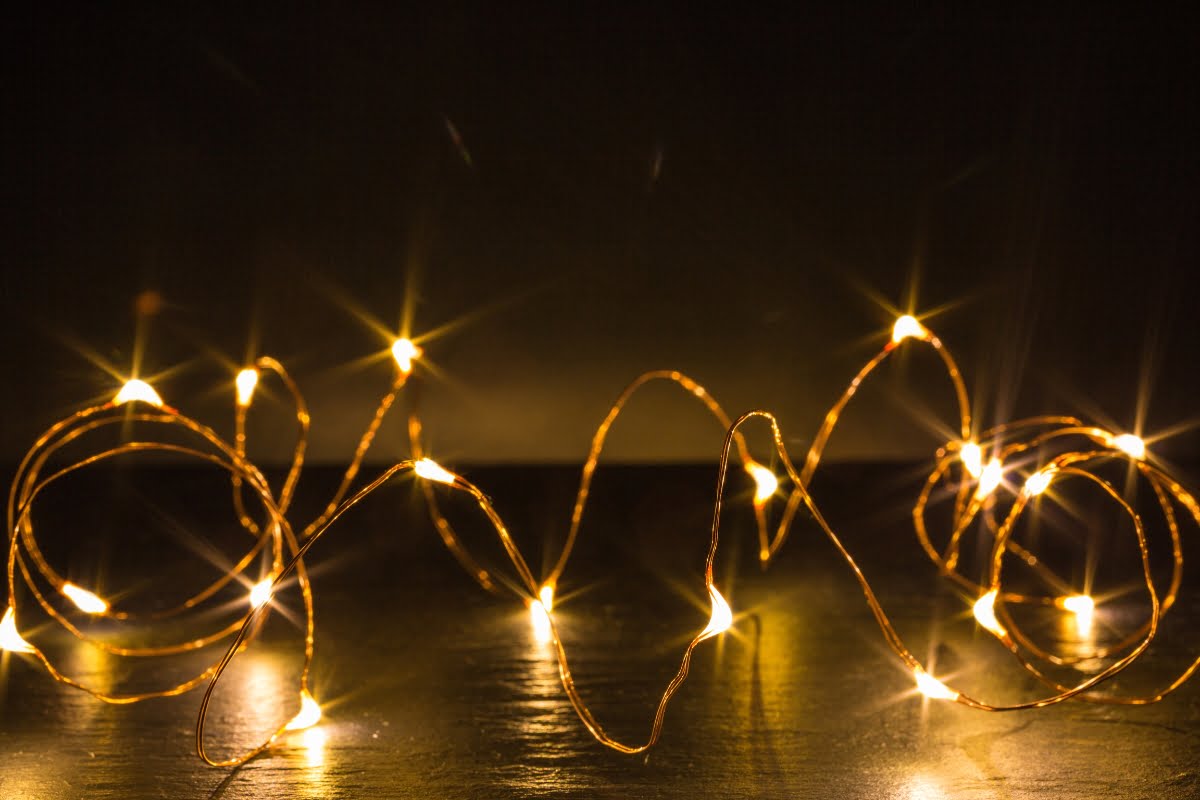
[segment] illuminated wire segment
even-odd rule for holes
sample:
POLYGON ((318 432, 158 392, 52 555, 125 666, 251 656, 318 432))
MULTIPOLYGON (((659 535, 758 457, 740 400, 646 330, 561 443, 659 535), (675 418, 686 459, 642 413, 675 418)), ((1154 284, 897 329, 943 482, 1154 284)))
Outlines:
POLYGON ((338 488, 321 515, 296 533, 287 516, 303 466, 310 419, 299 389, 275 359, 262 358, 236 376, 235 443, 227 444, 209 429, 165 404, 148 384, 131 380, 112 402, 80 412, 48 429, 22 461, 9 495, 9 606, 0 622, 0 649, 33 655, 59 681, 118 704, 178 694, 207 684, 196 724, 197 754, 212 766, 235 766, 267 750, 281 735, 316 724, 322 713, 307 684, 313 653, 313 599, 304 564, 306 554, 346 512, 398 475, 411 473, 419 482, 439 537, 467 573, 486 591, 514 596, 528 608, 537 640, 552 646, 565 694, 588 731, 602 744, 624 753, 641 753, 660 739, 667 706, 686 678, 695 647, 732 627, 735 613, 712 580, 731 458, 751 477, 760 561, 767 568, 783 547, 803 508, 849 566, 888 644, 912 674, 916 690, 927 697, 992 711, 1038 708, 1074 698, 1096 702, 1136 704, 1156 702, 1184 683, 1200 666, 1200 657, 1167 685, 1147 697, 1100 694, 1096 688, 1131 665, 1149 646, 1163 617, 1176 602, 1182 574, 1181 524, 1200 525, 1200 504, 1154 461, 1139 436, 1114 433, 1069 416, 1045 416, 1009 423, 974 435, 967 391, 958 366, 943 343, 913 316, 897 319, 890 339, 858 372, 824 418, 798 470, 790 458, 774 415, 757 409, 732 420, 700 384, 675 370, 643 373, 619 394, 592 439, 561 548, 546 575, 536 577, 488 497, 474 484, 430 459, 421 443, 422 425, 414 403, 407 423, 412 454, 349 496, 351 487, 381 422, 410 376, 422 349, 404 339, 391 348, 399 372, 367 427, 338 488), (641 387, 660 380, 673 384, 702 403, 724 431, 703 584, 711 605, 710 621, 684 647, 677 672, 662 693, 645 742, 628 744, 609 737, 578 690, 554 621, 555 593, 578 539, 592 483, 610 429, 641 387), (883 362, 909 341, 930 346, 943 362, 958 404, 960 437, 942 446, 912 509, 917 541, 936 568, 970 596, 974 618, 1051 694, 1011 705, 991 704, 962 693, 931 674, 903 643, 863 572, 819 508, 809 486, 840 418, 862 384, 883 362), (34 535, 30 508, 40 493, 65 475, 126 453, 169 452, 213 464, 230 473, 235 514, 252 542, 235 566, 202 591, 169 610, 139 617, 116 608, 92 591, 66 581, 43 556, 34 535), (1070 615, 1084 639, 1096 616, 1096 599, 1058 576, 1013 536, 1021 516, 1068 479, 1093 483, 1132 523, 1151 613, 1140 627, 1115 644, 1060 654, 1045 648, 1019 626, 1008 608, 1021 603, 1052 607, 1070 615), (298 713, 255 748, 227 759, 212 759, 206 745, 206 722, 212 696, 227 667, 259 631, 281 582, 295 575, 305 606, 305 656, 298 713), (110 696, 65 675, 19 632, 17 575, 44 611, 75 636, 120 656, 167 656, 228 640, 226 654, 194 677, 156 692, 110 696), (70 603, 79 614, 150 624, 194 610, 234 579, 248 586, 247 601, 235 618, 207 635, 151 648, 123 648, 89 638, 62 609, 70 603), (288 390, 296 413, 297 437, 290 467, 277 496, 247 455, 246 420, 258 382, 265 375, 275 376, 288 390), (1117 460, 1151 488, 1172 543, 1172 573, 1165 589, 1155 583, 1143 517, 1094 470, 1117 460), (496 575, 481 566, 440 509, 445 492, 468 496, 498 538, 516 575, 496 575), (106 449, 42 477, 50 456, 101 427, 127 421, 187 435, 197 443, 182 445, 153 438, 106 449), (774 533, 769 531, 770 503, 785 491, 775 471, 752 458, 741 427, 753 420, 764 420, 771 430, 774 456, 790 483, 774 533), (961 564, 964 534, 982 528, 992 538, 985 579, 972 581, 961 564), (1002 578, 1008 557, 1023 561, 1052 591, 1042 597, 1006 590, 1002 578), (939 550, 926 522, 932 498, 950 495, 954 513, 939 550), (1059 683, 1047 670, 1087 659, 1105 659, 1105 666, 1072 686, 1059 683), (255 581, 244 574, 264 552, 272 563, 269 572, 255 581), (1045 449, 1056 453, 1027 474, 1017 475, 1045 449), (249 491, 261 508, 261 521, 246 510, 244 494, 249 491))
MULTIPOLYGON (((287 516, 303 466, 310 420, 305 402, 294 381, 278 361, 264 356, 236 377, 235 438, 232 446, 209 428, 167 405, 149 383, 136 379, 128 381, 111 401, 87 408, 53 425, 39 438, 21 461, 8 495, 7 520, 9 530, 7 572, 9 604, 0 620, 0 649, 34 656, 56 681, 87 692, 108 703, 123 704, 182 694, 203 685, 219 673, 228 654, 189 678, 149 691, 119 694, 101 690, 62 671, 48 655, 20 635, 18 580, 47 615, 78 639, 114 656, 141 658, 167 657, 200 650, 233 637, 240 645, 257 632, 243 625, 248 619, 265 620, 286 557, 299 553, 301 540, 322 525, 348 491, 383 418, 412 371, 412 360, 421 356, 420 348, 407 340, 398 340, 391 349, 399 370, 392 388, 382 399, 326 512, 296 536, 287 516), (230 474, 235 513, 252 542, 237 562, 206 587, 167 609, 143 613, 122 610, 88 589, 66 580, 44 555, 35 536, 32 513, 35 502, 44 491, 64 477, 125 454, 166 453, 219 467, 230 474), (291 463, 278 496, 246 455, 246 416, 263 373, 274 375, 287 389, 294 403, 298 430, 291 463), (150 626, 185 631, 177 640, 151 646, 123 646, 88 634, 73 618, 80 613, 91 619, 109 619, 137 638, 150 626), (116 425, 134 425, 140 431, 162 433, 106 448, 45 474, 54 456, 89 443, 96 433, 116 425), (207 633, 195 635, 192 625, 182 625, 184 615, 213 616, 207 603, 234 580, 248 587, 246 604, 224 614, 224 620, 207 633), (248 573, 265 551, 271 565, 267 574, 254 580, 248 573), (257 522, 244 505, 247 490, 259 504, 263 520, 257 522), (169 441, 173 435, 188 443, 169 441)), ((231 767, 262 752, 283 733, 310 727, 320 718, 320 709, 308 688, 313 651, 313 595, 304 562, 292 558, 288 574, 295 573, 304 606, 305 658, 299 686, 300 709, 294 717, 280 725, 264 744, 237 758, 217 762, 200 753, 211 764, 231 767)))

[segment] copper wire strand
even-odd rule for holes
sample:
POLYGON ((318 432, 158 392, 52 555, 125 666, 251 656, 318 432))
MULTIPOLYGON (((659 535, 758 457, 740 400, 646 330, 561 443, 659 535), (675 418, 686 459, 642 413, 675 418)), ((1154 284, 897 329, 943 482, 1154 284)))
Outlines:
MULTIPOLYGON (((673 370, 656 370, 641 374, 624 388, 612 404, 594 435, 583 466, 569 526, 563 545, 541 585, 555 588, 573 551, 590 495, 591 483, 602 454, 608 433, 632 397, 644 386, 657 381, 665 381, 673 384, 702 403, 723 430, 728 430, 732 424, 730 417, 705 388, 688 376, 673 370)), ((428 511, 443 542, 467 572, 486 590, 499 594, 491 575, 471 557, 454 528, 441 511, 432 486, 427 481, 420 481, 428 511)), ((415 402, 409 421, 410 450, 415 461, 426 455, 420 439, 422 429, 415 402)), ((744 437, 735 432, 735 442, 741 463, 746 466, 754 463, 744 437)), ((760 504, 756 504, 756 522, 761 548, 767 547, 766 519, 760 504)))
MULTIPOLYGON (((11 531, 18 500, 16 489, 19 483, 22 487, 21 502, 27 505, 27 495, 35 484, 46 461, 60 449, 96 429, 113 424, 139 421, 175 424, 187 428, 190 421, 177 414, 167 415, 130 413, 93 419, 91 414, 79 418, 79 424, 73 429, 65 430, 57 441, 47 441, 36 458, 23 465, 14 481, 8 514, 11 531)), ((260 535, 254 547, 249 550, 235 566, 227 570, 204 589, 176 606, 149 613, 124 612, 110 608, 95 615, 117 619, 162 619, 178 615, 196 606, 214 594, 244 571, 270 539, 269 535, 260 535)), ((43 558, 34 536, 30 520, 27 515, 15 524, 20 530, 23 543, 42 577, 60 591, 67 581, 43 558)), ((216 436, 210 431, 197 429, 192 431, 204 437, 216 436)), ((102 405, 94 411, 113 410, 102 405)))
MULTIPOLYGON (((1057 598, 1011 592, 1001 584, 1005 556, 1017 557, 1060 596, 1071 586, 1012 536, 1030 501, 1030 493, 1019 488, 1009 509, 998 517, 1000 484, 990 492, 975 491, 978 478, 959 468, 965 444, 972 441, 969 397, 957 364, 937 336, 920 327, 921 335, 909 337, 932 346, 944 364, 956 396, 962 439, 942 446, 911 512, 918 543, 936 569, 972 596, 996 591, 995 615, 1005 629, 995 637, 1027 672, 1055 693, 1037 699, 1005 705, 988 703, 948 689, 954 702, 983 711, 1037 709, 1074 698, 1101 703, 1147 704, 1161 700, 1200 670, 1200 658, 1154 695, 1126 697, 1095 693, 1096 688, 1134 663, 1151 644, 1167 611, 1176 603, 1184 563, 1177 505, 1200 527, 1200 503, 1158 465, 1120 452, 1111 433, 1070 416, 1041 416, 1000 425, 980 433, 978 446, 1002 464, 1007 459, 1080 436, 1089 441, 1088 448, 1062 451, 1039 469, 1052 470, 1054 481, 1071 478, 1093 482, 1132 521, 1150 612, 1144 624, 1117 643, 1070 656, 1047 651, 1019 628, 1006 604, 1054 605, 1057 598), (1089 469, 1124 458, 1152 488, 1171 540, 1172 573, 1161 594, 1152 572, 1146 531, 1140 515, 1112 486, 1089 469), (992 539, 986 584, 968 578, 960 566, 964 533, 977 523, 992 539), (933 545, 925 519, 929 503, 944 492, 953 498, 953 514, 943 551, 933 545), (1112 662, 1070 687, 1052 678, 1040 664, 1059 667, 1094 658, 1112 662)), ((244 571, 269 540, 273 543, 272 591, 295 572, 305 607, 305 660, 300 682, 302 698, 308 691, 314 639, 313 599, 303 557, 343 514, 401 472, 414 471, 425 457, 415 402, 407 422, 412 458, 395 464, 345 500, 377 431, 411 372, 403 368, 379 404, 326 511, 296 536, 286 517, 302 467, 310 419, 299 389, 278 361, 262 357, 254 367, 275 373, 292 395, 299 428, 293 459, 278 498, 246 456, 246 403, 237 407, 235 445, 227 445, 214 432, 171 409, 131 415, 137 421, 176 424, 204 439, 219 455, 163 442, 131 442, 83 459, 43 480, 37 477, 50 454, 93 429, 117 420, 90 420, 114 404, 86 409, 51 427, 25 456, 10 491, 8 583, 15 620, 17 569, 43 608, 75 635, 95 643, 61 614, 37 588, 38 576, 61 592, 64 580, 44 559, 33 535, 31 509, 34 498, 48 485, 74 470, 126 453, 156 450, 181 454, 218 465, 230 472, 236 516, 257 543, 220 585, 244 571), (265 531, 245 510, 241 490, 253 488, 267 517, 265 531)), ((781 549, 801 508, 810 515, 853 574, 887 644, 918 677, 925 671, 892 624, 866 576, 817 505, 809 486, 835 428, 863 381, 905 341, 902 336, 888 343, 862 367, 825 417, 798 471, 792 463, 776 418, 766 410, 752 410, 732 420, 702 386, 682 373, 664 370, 642 374, 621 392, 593 436, 562 548, 545 578, 539 582, 488 497, 473 483, 453 473, 442 483, 471 497, 496 534, 514 570, 515 579, 483 569, 441 511, 432 480, 419 479, 435 529, 452 555, 481 587, 494 593, 511 592, 527 605, 539 602, 539 592, 561 580, 577 541, 591 485, 610 428, 638 389, 655 380, 668 380, 699 399, 726 432, 720 456, 704 583, 715 599, 713 573, 730 458, 734 452, 745 467, 755 464, 740 428, 750 420, 764 419, 770 427, 775 456, 792 485, 773 536, 768 537, 765 503, 754 502, 761 562, 767 568, 781 549)), ((228 665, 259 630, 271 603, 250 607, 241 618, 205 643, 234 636, 222 658, 196 677, 163 691, 137 696, 106 696, 60 673, 37 647, 31 650, 55 679, 115 703, 186 692, 207 681, 196 725, 196 752, 210 766, 235 766, 266 751, 289 728, 285 723, 257 747, 228 759, 211 759, 205 744, 205 722, 214 690, 228 665)), ((685 646, 678 670, 658 701, 649 735, 643 744, 626 744, 608 735, 579 692, 552 614, 545 610, 564 693, 587 729, 601 744, 626 754, 643 752, 660 739, 668 704, 686 679, 696 645, 720 632, 706 627, 685 646)), ((184 601, 185 610, 214 595, 219 585, 184 601)), ((123 612, 107 610, 105 615, 124 620, 123 612)), ((143 655, 131 648, 117 653, 143 655)))
MULTIPOLYGON (((298 427, 296 443, 293 450, 290 466, 281 489, 278 504, 280 512, 286 514, 291 503, 304 461, 311 421, 307 405, 299 388, 282 364, 273 358, 264 356, 255 361, 253 368, 256 372, 266 370, 276 375, 288 391, 293 403, 298 427)), ((239 458, 245 459, 247 442, 245 427, 247 415, 250 405, 248 398, 246 403, 236 403, 235 420, 235 450, 239 458)), ((235 510, 242 525, 253 535, 259 532, 258 524, 246 513, 243 502, 240 476, 235 473, 231 477, 235 510)))
POLYGON ((397 371, 397 375, 390 390, 381 398, 374 415, 360 439, 352 459, 344 474, 340 485, 322 513, 304 528, 299 538, 303 540, 310 538, 316 530, 322 528, 337 508, 351 487, 360 469, 364 458, 373 441, 377 431, 394 402, 398 393, 408 380, 410 372, 402 369, 397 371))
MULTIPOLYGON (((111 402, 78 413, 51 427, 23 459, 9 496, 8 518, 10 523, 7 575, 10 608, 15 628, 18 624, 17 567, 38 604, 68 632, 92 646, 119 657, 161 657, 199 650, 234 634, 242 628, 240 619, 213 633, 172 644, 136 648, 116 646, 89 636, 54 607, 37 585, 39 576, 61 592, 65 581, 46 561, 36 543, 31 517, 32 507, 39 494, 58 480, 80 470, 128 453, 160 452, 193 459, 220 467, 254 490, 271 522, 245 557, 215 583, 165 614, 145 615, 157 619, 193 607, 238 575, 267 541, 273 542, 274 562, 281 562, 280 547, 285 544, 292 553, 299 547, 262 474, 209 428, 165 406, 159 411, 129 411, 111 402), (105 425, 128 422, 157 424, 181 428, 197 436, 216 452, 207 452, 188 446, 159 441, 131 441, 79 459, 43 478, 39 474, 47 459, 60 448, 105 425), (36 578, 21 551, 23 545, 38 569, 36 578)), ((62 672, 41 649, 25 641, 26 650, 38 660, 54 680, 112 704, 127 704, 184 694, 204 684, 216 672, 217 661, 191 677, 167 687, 133 693, 114 693, 97 689, 62 672)), ((312 654, 313 626, 312 597, 306 569, 302 563, 295 566, 306 612, 305 665, 301 677, 302 690, 306 690, 312 654)), ((107 609, 99 615, 126 621, 136 616, 107 609)))
MULTIPOLYGON (((40 592, 19 554, 20 537, 10 536, 7 576, 10 604, 15 620, 18 614, 15 568, 19 562, 28 587, 32 590, 42 606, 53 618, 74 635, 107 652, 120 656, 166 656, 197 649, 229 636, 238 628, 237 624, 200 639, 173 645, 142 648, 120 648, 87 636, 55 609, 40 592)), ((244 477, 254 484, 258 483, 256 476, 242 465, 222 460, 220 456, 188 447, 160 442, 129 442, 78 461, 41 480, 28 494, 27 501, 17 512, 17 520, 27 521, 34 501, 41 491, 56 481, 76 471, 126 453, 154 451, 171 453, 200 460, 227 469, 241 469, 244 477)), ((33 653, 55 680, 86 692, 108 703, 127 704, 153 698, 172 696, 187 692, 203 683, 213 672, 215 664, 193 677, 168 688, 132 694, 113 694, 97 690, 62 673, 40 649, 30 643, 33 653)), ((270 503, 269 495, 263 501, 270 503)))

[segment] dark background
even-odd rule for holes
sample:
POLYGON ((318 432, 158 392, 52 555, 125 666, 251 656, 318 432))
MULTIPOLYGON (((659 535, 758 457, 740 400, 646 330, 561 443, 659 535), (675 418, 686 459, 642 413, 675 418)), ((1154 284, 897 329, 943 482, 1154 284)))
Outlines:
MULTIPOLYGON (((291 367, 314 405, 314 460, 344 462, 392 373, 381 353, 389 340, 349 310, 354 307, 395 333, 407 316, 437 372, 424 403, 434 454, 454 462, 578 461, 609 400, 641 370, 670 367, 695 375, 734 413, 756 406, 776 410, 798 451, 861 362, 882 342, 897 310, 923 313, 961 361, 983 423, 1034 413, 1082 413, 1119 429, 1166 430, 1196 419, 1197 93, 1193 35, 1181 21, 1110 11, 967 14, 911 9, 703 12, 685 3, 628 13, 591 3, 553 11, 308 3, 218 10, 147 5, 29 7, 7 21, 3 287, 4 391, 0 456, 15 461, 43 427, 119 385, 85 354, 156 379, 167 400, 228 431, 234 372, 249 354, 272 353, 291 367)), ((925 457, 940 439, 922 419, 953 423, 950 391, 928 352, 891 364, 848 418, 830 453, 845 458, 925 457)), ((611 457, 620 461, 713 459, 722 433, 682 399, 656 389, 613 434, 611 457)), ((283 460, 290 448, 258 415, 255 446, 263 461, 283 460)), ((373 457, 385 463, 405 454, 401 424, 386 425, 373 457)), ((1153 444, 1166 458, 1189 459, 1197 451, 1195 432, 1153 444)))
MULTIPOLYGON (((900 311, 921 313, 961 361, 982 425, 1034 413, 1075 413, 1146 434, 1157 457, 1195 463, 1198 179, 1195 32, 1181 21, 1100 10, 981 14, 905 9, 704 12, 681 3, 631 13, 577 2, 555 11, 303 3, 235 8, 38 6, 5 18, 5 76, 0 463, 16 461, 44 426, 115 391, 135 366, 174 404, 228 433, 234 372, 253 354, 272 353, 291 367, 313 405, 313 460, 344 464, 393 373, 384 349, 406 320, 426 348, 422 410, 434 455, 469 472, 492 497, 539 576, 569 520, 576 469, 528 462, 578 462, 613 396, 641 370, 676 367, 704 382, 732 413, 759 406, 779 413, 794 457, 900 311)), ((1136 709, 1070 703, 1028 714, 992 715, 914 698, 911 677, 886 649, 851 572, 805 518, 774 568, 758 571, 744 478, 732 488, 715 578, 738 615, 733 632, 703 646, 650 757, 618 757, 591 739, 565 701, 551 662, 531 640, 524 608, 482 594, 441 548, 408 481, 395 481, 343 519, 311 553, 318 612, 314 689, 327 710, 324 749, 290 741, 239 771, 208 770, 190 752, 198 696, 116 708, 65 689, 19 655, 0 662, 0 795, 50 797, 474 796, 1193 797, 1199 778, 1200 700, 1192 683, 1163 703, 1136 709)), ((603 470, 556 611, 582 689, 615 735, 639 742, 685 640, 706 622, 701 578, 714 481, 709 466, 603 470)), ((916 654, 955 685, 995 700, 1033 697, 1034 690, 969 616, 970 601, 938 577, 915 545, 909 514, 920 470, 846 464, 821 469, 812 490, 916 654)), ((156 469, 90 471, 48 493, 38 511, 44 545, 71 578, 107 594, 129 585, 149 596, 199 572, 191 530, 214 536, 232 527, 223 475, 156 469)), ((933 355, 913 347, 862 390, 830 448, 835 459, 925 459, 954 426, 952 393, 933 355)), ((614 461, 712 461, 724 433, 685 398, 652 388, 613 433, 614 461)), ((1196 593, 1185 591, 1145 660, 1104 688, 1127 693, 1156 690, 1195 657, 1196 593)), ((1107 506, 1084 494, 1065 536, 1074 566, 1100 558, 1125 582, 1137 555, 1107 506)), ((257 650, 225 684, 241 712, 222 716, 217 738, 258 735, 263 686, 290 688, 285 669, 257 650)), ((22 616, 22 631, 99 684, 130 685, 128 668, 22 616)), ((278 391, 255 402, 252 455, 281 462, 291 447, 278 391)), ((342 473, 334 466, 305 472, 293 514, 300 524, 317 515, 342 473)), ((503 552, 468 505, 445 502, 473 551, 503 564, 503 552)), ((1117 629, 1142 619, 1138 596, 1104 601, 1098 618, 1117 629)), ((402 425, 389 418, 371 455, 379 463, 406 455, 402 425)))

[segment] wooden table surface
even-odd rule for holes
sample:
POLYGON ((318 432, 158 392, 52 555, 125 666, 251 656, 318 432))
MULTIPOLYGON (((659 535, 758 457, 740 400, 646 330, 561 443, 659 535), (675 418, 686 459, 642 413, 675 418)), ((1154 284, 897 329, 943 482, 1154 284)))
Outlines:
MULTIPOLYGON (((532 637, 528 614, 518 603, 481 592, 440 546, 408 481, 400 481, 344 520, 310 554, 318 610, 314 689, 326 712, 317 733, 294 734, 266 755, 232 771, 205 767, 193 753, 198 694, 125 706, 111 706, 55 683, 27 657, 5 653, 0 669, 0 798, 522 797, 1183 798, 1200 795, 1200 684, 1193 682, 1157 705, 1133 708, 1072 702, 1034 711, 994 715, 920 697, 882 638, 848 569, 813 524, 802 520, 778 563, 764 573, 756 567, 749 514, 730 511, 716 579, 738 616, 732 632, 699 646, 691 675, 667 712, 663 738, 647 755, 625 756, 600 746, 587 732, 564 696, 552 657, 532 637)), ((701 578, 714 473, 696 468, 602 470, 578 551, 562 583, 556 613, 580 688, 609 732, 623 741, 644 741, 658 696, 673 673, 685 643, 708 619, 701 578)), ((902 501, 919 488, 919 475, 905 468, 849 469, 815 489, 913 651, 959 688, 999 701, 1036 696, 1038 687, 969 618, 969 602, 922 560, 902 501)), ((227 493, 213 499, 206 479, 169 469, 149 478, 116 471, 49 499, 38 520, 49 552, 70 576, 130 589, 130 604, 205 568, 199 535, 155 532, 147 520, 227 525, 227 493), (136 500, 153 509, 146 519, 125 508, 136 500)), ((298 597, 285 591, 263 638, 235 661, 210 723, 213 746, 252 741, 292 711, 298 639, 287 618, 298 597)), ((537 573, 545 543, 559 540, 570 509, 573 470, 512 468, 469 471, 509 519, 537 573)), ((28 629, 29 638, 53 650, 70 671, 109 689, 146 685, 188 667, 187 659, 135 664, 105 656, 48 627, 28 629)), ((1106 690, 1142 690, 1171 679, 1200 649, 1193 581, 1151 652, 1106 690)), ((448 502, 469 543, 497 564, 501 553, 469 506, 448 502)), ((300 489, 319 499, 330 475, 307 476, 300 489)))

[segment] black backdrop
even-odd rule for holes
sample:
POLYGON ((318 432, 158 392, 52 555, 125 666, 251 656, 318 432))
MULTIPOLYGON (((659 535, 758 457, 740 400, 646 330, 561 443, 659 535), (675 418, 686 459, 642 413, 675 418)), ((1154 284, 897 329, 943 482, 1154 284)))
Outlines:
MULTIPOLYGON (((735 11, 709 16, 682 2, 626 15, 596 3, 553 12, 306 3, 226 11, 134 5, 27 9, 6 24, 3 324, 5 384, 0 458, 16 460, 44 425, 117 386, 84 352, 148 376, 177 367, 156 383, 171 402, 228 429, 232 371, 248 352, 274 354, 290 365, 313 401, 315 459, 343 461, 391 375, 385 361, 358 362, 387 345, 351 308, 396 330, 409 307, 413 333, 444 332, 424 343, 436 369, 423 394, 435 455, 479 462, 577 460, 612 396, 640 370, 670 366, 693 373, 736 413, 756 405, 777 410, 791 439, 801 445, 861 361, 882 341, 896 309, 939 313, 927 319, 960 358, 984 422, 1035 412, 1072 412, 1153 434, 1196 418, 1197 71, 1188 26, 1105 11, 964 16, 959 11, 735 11)), ((950 392, 928 356, 914 354, 885 371, 832 445, 835 457, 922 456, 938 440, 927 421, 952 410, 950 392)), ((721 436, 682 400, 657 392, 614 434, 614 459, 685 460, 715 457, 721 436)), ((1188 459, 1197 451, 1195 432, 1154 444, 1157 453, 1188 459)), ((374 457, 385 461, 404 453, 400 425, 387 425, 374 457)), ((260 416, 256 442, 267 460, 288 451, 260 416)))

